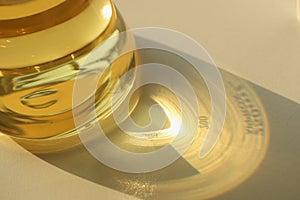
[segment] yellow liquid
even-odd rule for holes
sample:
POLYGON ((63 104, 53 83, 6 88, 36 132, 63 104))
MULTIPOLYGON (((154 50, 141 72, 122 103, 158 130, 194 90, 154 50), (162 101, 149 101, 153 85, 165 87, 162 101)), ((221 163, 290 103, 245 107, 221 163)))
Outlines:
MULTIPOLYGON (((119 41, 112 46, 106 45, 103 56, 92 63, 87 63, 86 60, 91 50, 113 34, 118 34, 127 29, 124 22, 109 0, 96 0, 92 1, 82 0, 72 0, 56 5, 49 5, 49 9, 44 10, 40 13, 36 13, 35 7, 31 5, 31 0, 17 5, 20 9, 25 6, 32 8, 32 13, 24 13, 22 18, 3 20, 5 13, 0 14, 0 121, 0 132, 19 138, 28 139, 47 139, 70 136, 76 133, 73 117, 73 112, 81 113, 83 117, 90 111, 95 102, 99 120, 109 114, 112 109, 110 104, 111 92, 116 87, 122 87, 123 94, 119 95, 120 102, 132 84, 133 78, 121 86, 118 83, 119 77, 135 65, 135 56, 133 52, 119 58, 109 66, 107 60, 115 60, 121 47, 130 41, 119 41), (80 79, 88 81, 97 76, 97 67, 106 68, 98 83, 94 101, 92 94, 73 110, 72 103, 72 98, 74 83, 80 71, 80 79)), ((0 5, 0 10, 6 8, 0 5)))

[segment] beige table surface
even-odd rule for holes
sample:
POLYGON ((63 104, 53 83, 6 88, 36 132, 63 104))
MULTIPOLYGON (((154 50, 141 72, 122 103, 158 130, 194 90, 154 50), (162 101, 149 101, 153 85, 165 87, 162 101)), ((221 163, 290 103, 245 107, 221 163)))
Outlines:
MULTIPOLYGON (((175 0, 114 0, 131 27, 157 26, 174 29, 190 35, 205 47, 209 52, 218 66, 243 77, 299 103, 300 99, 300 65, 300 24, 296 19, 296 0, 253 0, 249 1, 243 0, 187 0, 183 1, 175 0)), ((53 166, 23 150, 6 136, 0 136, 0 156, 1 160, 0 173, 0 199, 24 200, 45 199, 131 199, 125 195, 103 187, 66 172, 53 166)))
POLYGON ((131 28, 136 28, 148 26, 162 27, 176 30, 189 35, 205 47, 210 54, 217 65, 222 68, 293 100, 300 103, 300 21, 297 20, 297 0, 187 0, 183 1, 175 0, 114 0, 118 6, 131 28))

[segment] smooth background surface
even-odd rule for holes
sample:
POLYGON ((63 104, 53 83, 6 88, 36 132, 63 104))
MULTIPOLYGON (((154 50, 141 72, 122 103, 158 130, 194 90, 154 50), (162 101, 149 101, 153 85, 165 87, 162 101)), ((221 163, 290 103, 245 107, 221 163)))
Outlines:
MULTIPOLYGON (((183 1, 175 0, 114 0, 126 20, 131 28, 139 28, 149 26, 168 28, 176 30, 186 34, 193 38, 206 48, 218 66, 235 74, 300 103, 300 21, 297 20, 297 0, 187 0, 183 1)), ((193 55, 193 51, 188 53, 193 55)))
POLYGON ((0 135, 0 157, 1 161, 0 172, 0 199, 7 200, 40 200, 38 199, 51 200, 57 199, 62 200, 68 200, 70 199, 75 200, 92 199, 90 200, 109 199, 128 200, 134 198, 107 188, 84 179, 64 171, 42 160, 30 153, 26 151, 6 136, 0 135))

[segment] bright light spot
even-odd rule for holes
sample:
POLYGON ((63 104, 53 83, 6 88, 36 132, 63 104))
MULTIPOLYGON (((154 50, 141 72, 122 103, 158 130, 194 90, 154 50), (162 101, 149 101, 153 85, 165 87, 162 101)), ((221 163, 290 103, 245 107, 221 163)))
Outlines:
POLYGON ((40 72, 40 67, 38 66, 36 66, 34 67, 36 71, 40 72))
POLYGON ((102 13, 105 18, 106 19, 110 19, 112 15, 112 9, 111 5, 108 5, 104 6, 104 7, 102 11, 102 13))

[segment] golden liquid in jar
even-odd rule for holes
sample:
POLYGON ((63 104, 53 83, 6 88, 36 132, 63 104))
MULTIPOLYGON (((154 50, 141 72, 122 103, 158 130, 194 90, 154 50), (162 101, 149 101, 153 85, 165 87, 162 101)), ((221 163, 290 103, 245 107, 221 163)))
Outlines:
POLYGON ((0 131, 16 138, 28 140, 47 139, 69 136, 77 133, 73 118, 73 111, 86 115, 95 103, 97 114, 99 119, 109 114, 113 108, 110 104, 111 92, 116 87, 120 87, 124 94, 119 94, 119 102, 126 96, 126 92, 131 86, 133 79, 119 85, 119 77, 135 65, 136 55, 132 52, 121 57, 108 66, 108 60, 114 60, 122 46, 131 41, 119 41, 111 46, 106 45, 102 55, 92 63, 87 63, 86 60, 92 50, 113 34, 119 34, 127 29, 121 17, 109 0, 72 0, 63 1, 57 0, 50 3, 44 2, 35 6, 33 1, 26 1, 22 3, 9 5, 0 5, 0 127, 0 131), (96 70, 99 66, 106 69, 98 83, 94 101, 92 94, 79 105, 75 105, 73 110, 72 99, 73 89, 76 78, 88 81, 98 75, 96 70), (15 9, 16 17, 10 16, 5 10, 11 10, 15 9), (80 71, 80 77, 76 77, 80 71))

